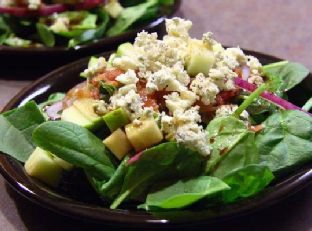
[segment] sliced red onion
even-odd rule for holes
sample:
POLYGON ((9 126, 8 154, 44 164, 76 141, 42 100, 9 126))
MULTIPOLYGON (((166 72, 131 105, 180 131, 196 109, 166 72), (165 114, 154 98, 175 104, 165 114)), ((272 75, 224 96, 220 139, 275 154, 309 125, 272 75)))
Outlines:
POLYGON ((127 162, 128 166, 129 165, 133 164, 138 161, 144 152, 145 151, 142 151, 138 153, 131 157, 127 162))
MULTIPOLYGON (((261 97, 273 103, 278 106, 287 110, 299 110, 304 112, 311 116, 312 116, 312 114, 293 104, 273 94, 268 92, 269 91, 264 91, 261 95, 261 97)), ((250 92, 252 92, 256 90, 257 88, 257 86, 246 81, 240 78, 236 77, 234 80, 235 84, 241 88, 250 92)))
POLYGON ((58 13, 63 12, 67 10, 66 6, 62 4, 55 4, 51 5, 43 5, 39 8, 39 12, 40 16, 46 16, 54 13, 58 13))
POLYGON ((33 12, 28 9, 29 8, 23 7, 1 7, 0 5, 0 13, 5 13, 18 17, 23 17, 28 16, 33 13, 33 12))
POLYGON ((63 110, 63 103, 64 102, 61 101, 57 102, 46 108, 45 111, 48 117, 52 120, 57 120, 61 118, 60 111, 63 110))
POLYGON ((81 3, 80 3, 73 5, 74 9, 79 10, 84 10, 93 8, 105 3, 105 1, 101 0, 85 0, 81 3))
POLYGON ((5 13, 18 17, 23 17, 42 16, 46 16, 55 13, 59 13, 67 10, 66 6, 62 4, 55 4, 51 5, 41 5, 38 9, 34 10, 30 9, 26 7, 0 7, 0 13, 5 13))
POLYGON ((250 68, 249 67, 245 65, 245 66, 242 67, 242 79, 247 81, 247 80, 250 75, 250 68))

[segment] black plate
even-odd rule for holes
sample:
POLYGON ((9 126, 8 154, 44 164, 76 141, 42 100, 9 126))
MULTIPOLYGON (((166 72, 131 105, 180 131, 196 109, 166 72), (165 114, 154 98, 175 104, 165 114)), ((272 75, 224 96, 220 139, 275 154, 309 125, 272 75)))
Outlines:
MULTIPOLYGON (((293 171, 291 174, 281 177, 261 193, 254 197, 229 206, 223 206, 208 210, 191 210, 152 214, 137 210, 131 205, 122 209, 112 210, 106 208, 104 203, 97 198, 92 190, 82 190, 81 182, 86 183, 81 180, 79 173, 74 177, 79 177, 80 183, 69 188, 66 185, 56 190, 52 190, 34 179, 26 175, 23 166, 17 161, 1 153, 0 158, 0 169, 2 174, 14 189, 30 200, 56 212, 69 216, 90 221, 94 221, 107 224, 145 227, 150 226, 157 227, 209 223, 218 221, 252 212, 271 205, 293 194, 309 184, 312 180, 312 163, 301 167, 293 171)), ((88 59, 82 59, 58 69, 38 80, 21 92, 6 105, 4 111, 9 110, 33 99, 39 102, 47 98, 48 95, 56 91, 66 91, 82 80, 78 77, 80 72, 87 66, 88 59)), ((304 82, 288 93, 291 102, 301 105, 310 97, 312 90, 312 76, 310 75, 304 82)), ((281 60, 271 56, 249 51, 244 52, 258 57, 263 64, 279 61, 281 60)))
POLYGON ((46 47, 36 48, 20 48, 4 46, 0 46, 0 58, 1 62, 0 67, 5 68, 9 70, 17 67, 25 69, 34 69, 32 68, 50 70, 61 65, 85 56, 94 54, 98 54, 105 51, 112 51, 120 44, 127 41, 133 41, 137 34, 139 32, 143 30, 150 32, 156 32, 160 35, 164 35, 164 23, 166 17, 170 17, 177 12, 181 4, 181 0, 175 0, 174 5, 169 8, 165 7, 161 10, 161 14, 155 19, 148 23, 139 26, 120 35, 111 37, 105 37, 89 44, 81 45, 76 49, 71 49, 64 47, 54 47, 50 48, 46 47))

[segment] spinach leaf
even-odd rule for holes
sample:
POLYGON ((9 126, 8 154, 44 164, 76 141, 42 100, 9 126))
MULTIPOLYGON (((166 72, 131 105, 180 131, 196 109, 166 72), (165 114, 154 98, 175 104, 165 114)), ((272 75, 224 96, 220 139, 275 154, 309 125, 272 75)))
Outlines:
POLYGON ((6 21, 4 16, 0 15, 0 31, 8 32, 12 32, 11 31, 10 27, 6 21))
POLYGON ((256 194, 265 188, 274 178, 273 174, 267 166, 255 165, 249 165, 239 169, 233 172, 226 176, 223 180, 229 187, 230 185, 230 190, 224 191, 222 193, 222 201, 226 203, 233 202, 240 198, 246 198, 252 196, 256 194))
POLYGON ((111 208, 117 208, 123 201, 131 196, 138 196, 149 186, 158 181, 164 179, 168 180, 171 179, 181 179, 198 175, 202 173, 202 167, 204 160, 198 153, 174 142, 167 142, 146 150, 141 153, 139 159, 135 162, 129 165, 125 176, 121 191, 118 196, 111 205, 111 208))
POLYGON ((118 167, 114 174, 113 175, 109 180, 109 181, 104 180, 104 181, 99 180, 95 177, 93 177, 89 174, 87 173, 89 180, 98 194, 105 200, 107 200, 112 201, 119 193, 121 189, 123 182, 125 174, 126 174, 127 166, 126 164, 129 159, 128 157, 125 157, 118 167))
POLYGON ((221 180, 217 178, 209 176, 202 176, 188 180, 181 180, 170 186, 162 189, 158 191, 148 194, 145 204, 138 207, 147 209, 145 210, 165 209, 177 209, 184 208, 191 205, 205 197, 211 196, 217 193, 230 189, 230 187, 221 180))
POLYGON ((88 13, 80 23, 73 26, 72 28, 75 29, 79 29, 83 30, 90 29, 95 29, 96 27, 97 15, 88 13))
POLYGON ((301 108, 306 111, 310 111, 312 107, 312 97, 304 104, 305 105, 301 108))
POLYGON ((212 175, 218 177, 222 179, 223 178, 232 172, 239 169, 251 164, 258 164, 259 162, 259 155, 255 142, 255 134, 249 131, 245 133, 244 134, 238 142, 232 148, 226 155, 223 155, 218 165, 214 171, 213 171, 212 175))
POLYGON ((271 81, 275 82, 275 84, 279 85, 278 90, 281 91, 287 91, 289 90, 298 84, 309 75, 309 70, 301 64, 287 61, 281 61, 283 62, 279 62, 266 65, 262 67, 262 70, 263 74, 267 76, 271 81))
POLYGON ((65 96, 65 94, 60 92, 56 92, 56 93, 51 94, 46 101, 39 104, 39 107, 42 109, 47 106, 52 105, 52 104, 62 100, 65 96))
POLYGON ((10 36, 6 38, 3 42, 3 44, 8 45, 6 46, 17 47, 25 47, 25 48, 30 46, 31 45, 31 41, 26 39, 24 39, 17 37, 13 34, 10 34, 10 36))
POLYGON ((37 105, 34 101, 30 101, 25 104, 25 105, 3 113, 3 115, 7 120, 10 123, 21 132, 24 137, 31 143, 32 143, 32 134, 35 128, 42 123, 46 121, 43 115, 37 105))
POLYGON ((101 20, 101 21, 100 25, 96 28, 94 29, 89 29, 84 31, 80 34, 71 39, 68 43, 68 47, 74 47, 80 44, 86 43, 95 39, 97 39, 101 38, 104 34, 106 30, 107 26, 109 22, 109 14, 103 11, 99 11, 99 16, 101 20))
POLYGON ((100 81, 100 89, 101 99, 106 100, 104 101, 108 102, 110 97, 113 95, 116 90, 117 90, 115 86, 105 83, 105 81, 100 81))
POLYGON ((221 159, 222 155, 224 155, 232 149, 242 138, 247 133, 247 129, 245 124, 240 120, 232 116, 227 117, 218 117, 212 120, 208 125, 206 129, 208 135, 208 139, 212 147, 212 151, 210 159, 207 163, 206 172, 211 172, 221 159))
POLYGON ((55 39, 54 35, 47 26, 41 23, 37 23, 36 25, 37 31, 42 42, 48 47, 53 47, 55 44, 55 39))
POLYGON ((156 0, 150 0, 148 1, 135 6, 129 7, 124 9, 118 17, 115 23, 107 32, 107 36, 115 36, 120 34, 127 30, 130 26, 144 15, 148 10, 150 8, 156 5, 157 5, 158 1, 156 0))
POLYGON ((0 151, 11 156, 19 161, 24 162, 26 161, 34 149, 32 145, 25 137, 21 132, 21 131, 16 128, 2 115, 0 115, 0 151))
POLYGON ((31 101, 20 107, 4 113, 0 116, 0 151, 1 151, 9 155, 22 162, 25 162, 34 149, 31 139, 32 132, 37 126, 45 121, 43 116, 35 103, 31 101))
POLYGON ((100 180, 104 179, 107 180, 112 176, 115 170, 115 166, 110 158, 109 154, 101 140, 99 139, 85 128, 84 128, 72 123, 63 121, 55 121, 51 122, 45 122, 36 129, 33 134, 33 139, 36 145, 54 154, 60 158, 74 165, 82 168, 100 180))
POLYGON ((307 162, 312 160, 312 117, 303 112, 296 110, 284 110, 271 115, 264 123, 264 128, 256 137, 256 144, 260 153, 260 162, 264 165, 268 166, 274 174, 287 169, 307 162))

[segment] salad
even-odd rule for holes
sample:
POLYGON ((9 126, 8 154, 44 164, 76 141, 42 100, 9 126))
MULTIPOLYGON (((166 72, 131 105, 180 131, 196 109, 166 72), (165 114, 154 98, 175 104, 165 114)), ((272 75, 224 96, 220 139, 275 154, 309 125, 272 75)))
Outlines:
POLYGON ((24 0, 20 1, 14 0, 0 0, 0 45, 15 47, 51 47, 60 46, 72 48, 79 45, 92 42, 104 37, 109 37, 119 35, 132 28, 155 19, 164 8, 174 4, 174 0, 151 0, 139 1, 135 0, 129 1, 107 0, 55 0, 51 1, 31 0, 24 0))
POLYGON ((78 169, 86 175, 90 185, 102 200, 110 204, 110 209, 116 209, 130 201, 136 204, 138 209, 150 211, 175 210, 195 207, 204 208, 232 203, 254 196, 263 190, 283 174, 291 173, 295 169, 312 160, 312 118, 309 112, 312 106, 312 98, 301 108, 287 101, 286 92, 305 79, 309 72, 303 65, 287 61, 262 65, 257 58, 246 54, 238 47, 225 48, 213 38, 212 32, 205 33, 201 39, 190 38, 189 33, 192 22, 179 18, 166 19, 167 35, 161 40, 157 38, 157 33, 139 32, 134 43, 123 43, 107 60, 103 57, 91 57, 87 68, 80 74, 85 80, 65 93, 56 93, 40 104, 31 101, 0 116, 0 150, 23 163, 27 174, 52 187, 56 187, 61 184, 64 173, 78 169))

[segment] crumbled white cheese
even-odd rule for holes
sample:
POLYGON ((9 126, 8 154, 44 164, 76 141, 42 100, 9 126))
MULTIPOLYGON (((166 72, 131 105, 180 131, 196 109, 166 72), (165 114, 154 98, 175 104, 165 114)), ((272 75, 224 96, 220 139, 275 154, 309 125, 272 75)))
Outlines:
POLYGON ((199 73, 192 82, 190 86, 190 87, 194 93, 201 97, 201 101, 206 105, 208 105, 214 103, 215 101, 216 96, 220 91, 218 87, 211 78, 207 77, 206 77, 201 73, 199 73))
MULTIPOLYGON (((227 116, 232 115, 234 112, 238 107, 237 105, 230 104, 228 105, 223 105, 219 106, 217 110, 216 111, 216 117, 227 116)), ((240 117, 243 119, 247 119, 249 115, 247 111, 245 110, 241 113, 240 117)))
POLYGON ((187 39, 189 37, 189 33, 188 32, 192 26, 192 22, 188 20, 186 20, 176 17, 175 17, 171 19, 166 19, 166 29, 169 36, 173 36, 185 38, 187 39))
POLYGON ((135 71, 131 69, 130 68, 127 72, 116 77, 116 80, 121 83, 125 85, 130 84, 136 84, 139 80, 136 75, 135 71))
POLYGON ((99 73, 104 72, 107 66, 107 63, 105 58, 103 57, 99 57, 101 58, 98 58, 97 62, 92 65, 86 69, 82 72, 82 75, 86 76, 87 78, 91 78, 98 74, 99 73))
POLYGON ((260 85, 264 82, 262 77, 261 76, 261 68, 262 66, 258 59, 252 56, 247 56, 247 66, 249 66, 250 70, 250 75, 248 79, 248 82, 253 84, 260 85))
POLYGON ((146 85, 147 90, 151 93, 151 92, 163 90, 165 89, 169 91, 177 91, 179 92, 187 90, 186 86, 190 83, 190 78, 187 73, 184 69, 183 65, 179 62, 177 62, 172 68, 162 65, 161 69, 153 73, 149 72, 150 73, 146 73, 147 84, 146 85))
POLYGON ((34 10, 38 9, 41 4, 41 0, 28 0, 28 8, 34 10))
POLYGON ((199 106, 196 106, 184 111, 180 109, 175 111, 172 117, 162 113, 161 120, 161 129, 166 135, 166 139, 175 139, 179 143, 181 143, 194 149, 204 156, 210 155, 210 147, 207 141, 207 134, 204 130, 202 126, 198 124, 201 120, 199 113, 199 106))
POLYGON ((130 85, 125 85, 125 86, 118 89, 117 93, 114 94, 110 99, 110 109, 113 110, 119 108, 123 108, 128 114, 131 120, 137 119, 138 118, 142 115, 143 111, 143 102, 139 94, 136 93, 136 88, 135 84, 128 84, 130 85))
POLYGON ((183 111, 190 107, 196 102, 197 98, 196 94, 190 91, 182 91, 180 94, 176 92, 172 92, 171 94, 164 96, 166 105, 166 106, 172 114, 173 113, 178 110, 180 111, 181 110, 183 111))
POLYGON ((4 7, 8 7, 13 6, 15 5, 15 1, 13 0, 0 0, 0 6, 4 7))
POLYGON ((113 66, 126 71, 130 69, 135 70, 138 68, 138 62, 136 58, 132 57, 130 57, 125 55, 120 57, 115 57, 113 61, 113 66))

